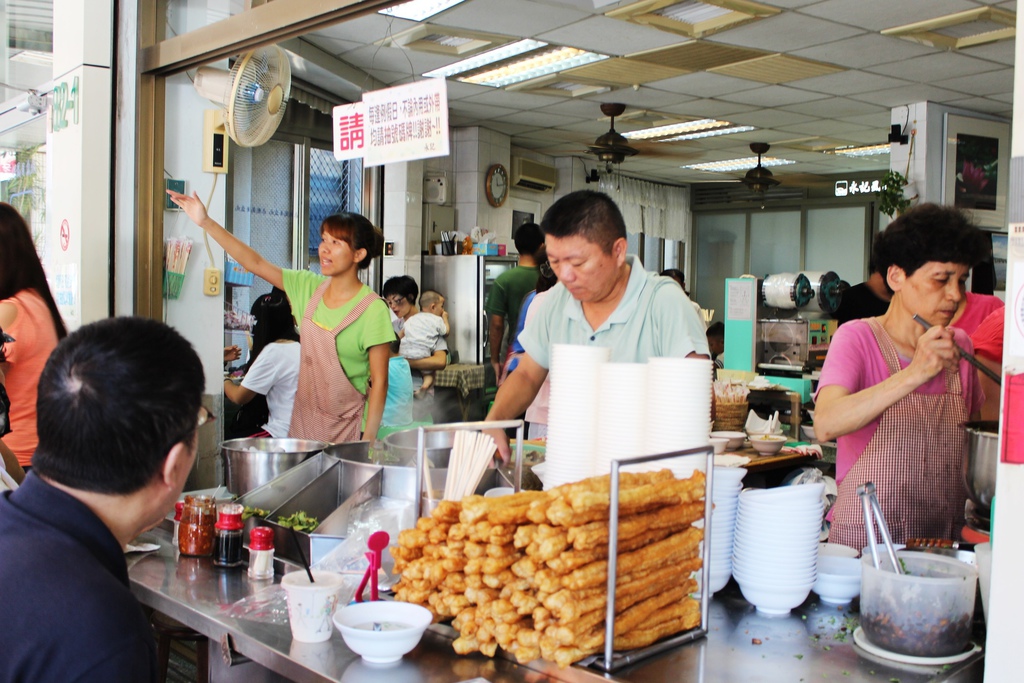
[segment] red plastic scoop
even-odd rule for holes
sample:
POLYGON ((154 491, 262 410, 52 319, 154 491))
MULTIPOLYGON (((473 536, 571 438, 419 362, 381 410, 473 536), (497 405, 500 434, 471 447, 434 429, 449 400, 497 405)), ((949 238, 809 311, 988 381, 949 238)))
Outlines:
POLYGON ((370 587, 370 601, 378 601, 378 572, 381 567, 382 557, 382 551, 389 546, 390 535, 384 531, 377 531, 370 535, 367 544, 371 552, 366 553, 369 565, 356 592, 355 598, 356 602, 362 602, 363 591, 369 581, 370 587))

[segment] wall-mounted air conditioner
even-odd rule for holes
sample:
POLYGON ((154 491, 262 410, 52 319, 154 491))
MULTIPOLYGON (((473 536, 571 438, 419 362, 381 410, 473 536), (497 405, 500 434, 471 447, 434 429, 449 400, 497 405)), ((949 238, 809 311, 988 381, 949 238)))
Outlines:
POLYGON ((548 192, 554 189, 557 181, 557 169, 553 166, 545 164, 523 157, 512 157, 511 161, 512 171, 512 183, 514 187, 536 191, 548 192))

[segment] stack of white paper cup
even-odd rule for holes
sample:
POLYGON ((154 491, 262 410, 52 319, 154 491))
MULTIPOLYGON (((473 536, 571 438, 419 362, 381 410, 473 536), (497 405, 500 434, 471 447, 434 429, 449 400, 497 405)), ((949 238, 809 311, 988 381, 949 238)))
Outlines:
MULTIPOLYGON (((646 454, 644 432, 647 403, 647 369, 644 365, 635 363, 606 363, 600 367, 600 383, 601 391, 597 414, 597 447, 594 474, 601 475, 609 473, 611 460, 615 458, 627 458, 646 454)), ((658 463, 645 463, 624 467, 624 471, 646 471, 663 467, 658 463)))
POLYGON ((549 420, 546 455, 545 489, 593 476, 598 435, 593 422, 598 412, 600 392, 600 368, 610 358, 610 348, 602 347, 554 344, 551 352, 549 420))
MULTIPOLYGON (((711 360, 692 358, 651 358, 648 362, 647 401, 647 415, 645 423, 645 447, 648 453, 663 453, 708 445, 713 368, 711 360)), ((704 457, 691 457, 659 462, 659 466, 671 468, 677 478, 688 478, 695 469, 704 469, 704 457)))

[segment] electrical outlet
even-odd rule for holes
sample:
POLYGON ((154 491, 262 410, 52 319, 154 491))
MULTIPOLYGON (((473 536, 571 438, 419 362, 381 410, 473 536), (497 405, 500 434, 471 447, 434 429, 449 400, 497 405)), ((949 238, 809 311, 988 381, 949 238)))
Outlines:
POLYGON ((203 284, 203 293, 207 296, 216 296, 221 293, 222 273, 220 269, 213 267, 204 269, 203 284))

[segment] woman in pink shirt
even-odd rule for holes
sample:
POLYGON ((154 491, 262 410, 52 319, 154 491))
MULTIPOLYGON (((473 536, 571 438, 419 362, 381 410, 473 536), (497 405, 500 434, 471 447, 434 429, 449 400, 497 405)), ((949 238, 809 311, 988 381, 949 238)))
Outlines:
POLYGON ((11 401, 10 418, 11 433, 3 437, 3 442, 14 454, 21 467, 29 466, 38 441, 36 429, 36 397, 38 380, 47 359, 59 340, 66 336, 67 332, 47 283, 43 269, 34 245, 29 227, 19 213, 10 204, 0 203, 0 310, 0 327, 16 340, 4 346, 6 389, 11 401))
POLYGON ((962 527, 966 495, 960 477, 966 442, 963 423, 976 417, 984 398, 972 367, 959 356, 955 344, 970 351, 971 341, 964 331, 949 327, 961 301, 968 272, 984 255, 984 236, 959 209, 925 203, 904 213, 876 238, 872 256, 893 295, 885 315, 850 322, 837 329, 825 361, 816 396, 815 430, 820 440, 838 440, 837 471, 839 494, 833 510, 829 540, 861 549, 867 542, 857 488, 866 482, 874 482, 885 518, 896 542, 919 537, 958 539, 962 527), (913 318, 919 315, 932 326, 928 331, 913 318))

